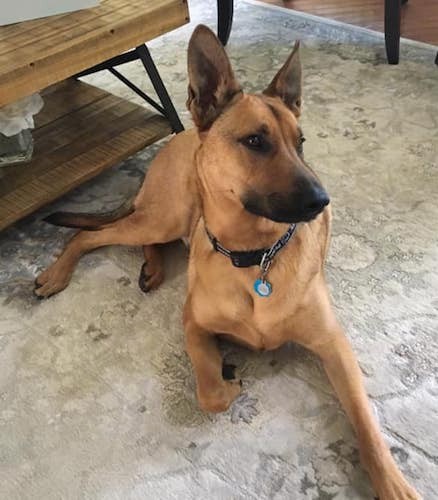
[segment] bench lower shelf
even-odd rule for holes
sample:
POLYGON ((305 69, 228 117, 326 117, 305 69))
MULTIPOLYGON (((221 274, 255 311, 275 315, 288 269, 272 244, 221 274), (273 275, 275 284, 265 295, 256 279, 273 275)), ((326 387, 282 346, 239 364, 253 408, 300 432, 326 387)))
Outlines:
POLYGON ((144 108, 85 83, 71 79, 44 90, 43 96, 45 105, 41 113, 36 116, 36 127, 33 133, 35 143, 33 160, 27 164, 0 168, 0 231, 13 223, 64 194, 108 168, 171 133, 171 128, 167 119, 144 108))

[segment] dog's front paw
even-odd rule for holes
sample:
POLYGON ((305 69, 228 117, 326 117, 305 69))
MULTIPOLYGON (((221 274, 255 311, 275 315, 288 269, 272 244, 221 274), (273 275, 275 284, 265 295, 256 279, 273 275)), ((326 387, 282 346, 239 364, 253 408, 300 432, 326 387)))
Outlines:
POLYGON ((422 500, 422 498, 408 482, 398 468, 394 463, 387 469, 383 468, 378 474, 371 478, 379 500, 422 500))
POLYGON ((232 403, 239 395, 241 391, 241 380, 224 380, 222 384, 217 389, 203 393, 198 390, 198 399, 200 407, 206 412, 217 413, 226 411, 232 403))

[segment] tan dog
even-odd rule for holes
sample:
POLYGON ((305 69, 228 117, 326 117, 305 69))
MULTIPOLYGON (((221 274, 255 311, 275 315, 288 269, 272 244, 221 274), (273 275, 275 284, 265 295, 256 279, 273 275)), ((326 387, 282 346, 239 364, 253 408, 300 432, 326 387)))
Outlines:
POLYGON ((48 218, 53 223, 88 228, 75 235, 57 261, 37 278, 35 294, 42 298, 65 289, 80 255, 103 245, 145 245, 146 266, 141 281, 145 290, 156 287, 162 279, 161 261, 155 244, 190 237, 189 283, 184 315, 186 347, 195 371, 199 404, 206 411, 219 412, 227 409, 240 392, 239 381, 223 379, 221 356, 217 346, 215 332, 254 349, 275 349, 289 340, 302 345, 320 356, 329 377, 357 433, 362 461, 381 500, 419 499, 418 495, 408 484, 395 463, 378 427, 367 399, 358 363, 332 309, 323 270, 330 234, 330 213, 328 196, 315 175, 304 161, 302 151, 303 138, 298 122, 301 104, 301 72, 298 45, 265 92, 259 95, 244 94, 235 78, 224 49, 209 28, 200 25, 193 34, 188 50, 189 86, 188 105, 197 128, 177 135, 160 152, 152 164, 143 185, 127 215, 111 223, 109 216, 92 216, 61 213, 48 218))

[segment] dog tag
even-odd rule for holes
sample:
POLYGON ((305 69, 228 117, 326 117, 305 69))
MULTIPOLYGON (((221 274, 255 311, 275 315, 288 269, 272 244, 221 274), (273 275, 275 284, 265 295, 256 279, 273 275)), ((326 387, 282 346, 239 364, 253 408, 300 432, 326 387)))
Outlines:
POLYGON ((264 297, 268 297, 272 292, 272 288, 271 284, 267 281, 262 279, 257 279, 254 284, 254 289, 259 296, 264 297))

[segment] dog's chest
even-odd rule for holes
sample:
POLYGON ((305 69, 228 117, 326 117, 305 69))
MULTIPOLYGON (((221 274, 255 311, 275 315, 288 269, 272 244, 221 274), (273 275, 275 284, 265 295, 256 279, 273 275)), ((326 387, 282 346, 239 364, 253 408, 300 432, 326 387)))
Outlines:
POLYGON ((268 297, 260 297, 254 290, 254 282, 259 278, 260 272, 256 266, 243 269, 237 269, 222 255, 216 254, 207 258, 198 259, 196 263, 192 263, 189 282, 192 310, 198 324, 209 331, 224 335, 229 339, 255 349, 273 349, 279 346, 287 340, 287 323, 295 307, 293 295, 289 293, 285 294, 283 288, 280 284, 281 274, 281 269, 273 270, 268 277, 272 282, 272 294, 268 297))

